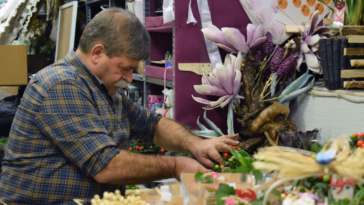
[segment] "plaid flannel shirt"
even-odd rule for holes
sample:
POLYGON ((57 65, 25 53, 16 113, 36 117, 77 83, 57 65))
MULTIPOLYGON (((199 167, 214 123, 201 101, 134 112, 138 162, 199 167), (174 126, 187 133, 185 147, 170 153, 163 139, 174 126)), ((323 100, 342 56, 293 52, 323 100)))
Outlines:
POLYGON ((156 123, 161 119, 159 115, 150 113, 147 109, 135 104, 120 91, 113 96, 108 95, 108 91, 106 87, 82 62, 73 51, 63 59, 37 73, 27 87, 20 106, 14 118, 0 177, 0 198, 7 204, 74 204, 72 200, 76 198, 84 199, 88 205, 95 194, 102 195, 104 191, 114 191, 118 188, 125 192, 125 186, 121 186, 97 183, 92 177, 102 170, 115 155, 119 153, 119 149, 127 149, 128 140, 135 139, 142 139, 148 144, 152 143, 156 123))

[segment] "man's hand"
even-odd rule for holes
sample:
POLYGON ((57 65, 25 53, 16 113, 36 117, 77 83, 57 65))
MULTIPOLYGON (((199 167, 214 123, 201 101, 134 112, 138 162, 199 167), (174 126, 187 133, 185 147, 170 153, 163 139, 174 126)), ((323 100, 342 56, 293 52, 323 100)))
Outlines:
POLYGON ((213 167, 214 163, 212 162, 214 161, 220 164, 223 163, 223 160, 219 153, 220 152, 226 152, 230 153, 231 149, 230 145, 237 146, 239 143, 239 141, 235 141, 232 139, 236 138, 240 139, 239 135, 237 134, 235 135, 226 135, 224 136, 211 139, 204 140, 200 140, 195 144, 194 145, 191 151, 193 155, 197 158, 197 160, 206 166, 213 167))
POLYGON ((200 163, 193 159, 186 157, 176 157, 175 172, 176 177, 179 181, 181 173, 195 173, 199 171, 203 173, 206 173, 210 171, 208 170, 201 165, 200 163))

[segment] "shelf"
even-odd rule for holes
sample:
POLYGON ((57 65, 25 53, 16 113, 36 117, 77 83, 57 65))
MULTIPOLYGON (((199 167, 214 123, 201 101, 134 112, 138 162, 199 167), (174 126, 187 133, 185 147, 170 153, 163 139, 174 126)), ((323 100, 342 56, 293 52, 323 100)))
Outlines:
POLYGON ((171 22, 164 24, 163 21, 163 16, 159 16, 155 17, 146 17, 145 20, 145 26, 147 31, 150 32, 168 33, 172 33, 173 27, 173 23, 171 22))
POLYGON ((109 1, 107 0, 85 0, 87 1, 87 5, 91 6, 94 5, 102 5, 104 4, 107 5, 105 4, 109 5, 109 1))
POLYGON ((137 73, 133 73, 133 80, 140 81, 144 81, 144 78, 142 74, 137 73))
MULTIPOLYGON (((164 80, 150 77, 146 77, 146 82, 159 85, 164 86, 164 80)), ((174 88, 173 87, 173 83, 172 81, 168 81, 167 79, 166 83, 166 87, 174 88)))
MULTIPOLYGON (((146 77, 150 77, 159 79, 164 80, 164 73, 166 69, 165 67, 160 67, 156 66, 146 65, 145 68, 145 73, 146 77)), ((167 68, 166 75, 166 80, 169 81, 173 81, 173 69, 171 68, 167 68)))

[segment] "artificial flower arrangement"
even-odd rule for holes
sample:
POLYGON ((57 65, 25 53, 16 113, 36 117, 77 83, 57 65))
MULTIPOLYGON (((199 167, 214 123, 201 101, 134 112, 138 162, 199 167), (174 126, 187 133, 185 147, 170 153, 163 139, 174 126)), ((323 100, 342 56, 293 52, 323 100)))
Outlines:
MULTIPOLYGON (((228 126, 227 134, 234 134, 234 120, 238 121, 239 134, 245 141, 239 146, 251 152, 257 147, 265 145, 280 145, 282 141, 280 137, 283 131, 296 131, 296 125, 287 118, 290 112, 288 105, 291 100, 308 91, 314 86, 315 80, 308 70, 321 73, 318 54, 318 40, 331 35, 329 27, 323 27, 323 19, 318 20, 318 12, 315 12, 311 19, 311 24, 305 31, 301 32, 301 36, 287 41, 284 47, 273 44, 271 33, 265 33, 263 26, 247 25, 247 38, 238 30, 234 28, 225 28, 219 29, 211 24, 208 28, 202 29, 203 34, 221 48, 229 52, 225 59, 224 65, 217 64, 213 66, 214 70, 208 74, 203 72, 202 85, 194 85, 195 91, 200 94, 221 97, 216 101, 212 101, 199 97, 192 96, 195 101, 206 105, 203 109, 208 110, 228 106, 227 122, 228 126), (287 81, 292 75, 296 61, 298 71, 304 58, 308 68, 304 74, 295 80, 288 86, 286 86, 287 81), (317 26, 322 26, 317 30, 313 30, 317 26)), ((197 120, 200 130, 191 131, 197 135, 210 138, 225 135, 208 117, 205 112, 203 118, 212 129, 208 129, 197 120)))

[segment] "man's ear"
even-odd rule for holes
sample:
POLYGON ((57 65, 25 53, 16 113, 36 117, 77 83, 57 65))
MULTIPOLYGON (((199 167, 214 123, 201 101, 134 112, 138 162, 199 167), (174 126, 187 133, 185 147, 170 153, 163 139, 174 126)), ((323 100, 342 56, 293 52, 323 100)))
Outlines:
POLYGON ((101 57, 105 57, 103 56, 107 54, 106 53, 105 47, 101 44, 97 44, 92 48, 91 53, 91 59, 93 64, 95 65, 99 63, 101 57))

